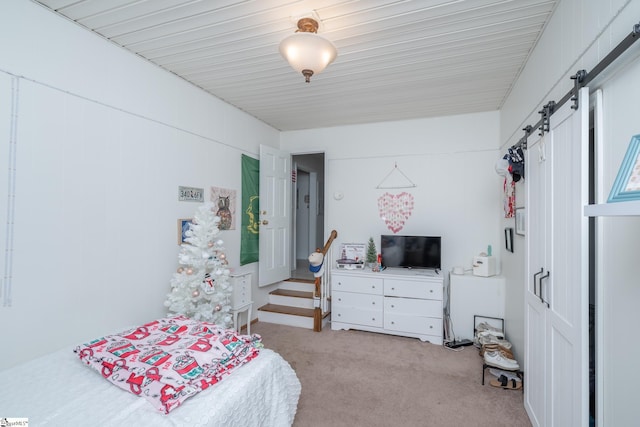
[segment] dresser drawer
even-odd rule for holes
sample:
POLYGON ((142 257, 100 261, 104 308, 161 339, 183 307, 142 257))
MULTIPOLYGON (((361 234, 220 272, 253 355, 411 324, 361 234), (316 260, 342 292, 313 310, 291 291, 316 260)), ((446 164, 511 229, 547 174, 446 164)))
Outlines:
POLYGON ((249 274, 238 276, 234 276, 230 277, 229 281, 232 287, 232 293, 231 298, 233 307, 239 307, 243 305, 247 304, 251 302, 251 275, 249 274))
POLYGON ((381 278, 357 277, 339 275, 334 273, 332 277, 332 289, 336 291, 340 291, 371 294, 382 295, 383 287, 383 282, 381 278))
POLYGON ((391 297, 384 297, 384 309, 385 315, 390 314, 400 314, 410 316, 424 316, 429 317, 442 318, 443 312, 442 301, 436 300, 414 299, 391 297))
POLYGON ((391 296, 442 300, 443 294, 442 283, 436 283, 420 281, 413 281, 390 279, 384 279, 384 296, 391 296))
POLYGON ((367 310, 382 310, 384 305, 383 302, 383 297, 379 295, 361 294, 355 293, 334 291, 332 294, 332 306, 333 308, 341 306, 367 310))
POLYGON ((418 334, 441 336, 442 332, 442 319, 440 318, 413 316, 409 316, 398 314, 385 313, 384 328, 388 330, 418 334))
POLYGON ((362 325, 381 328, 383 325, 383 317, 382 308, 378 309, 366 309, 347 306, 336 305, 332 303, 332 321, 357 325, 362 325))

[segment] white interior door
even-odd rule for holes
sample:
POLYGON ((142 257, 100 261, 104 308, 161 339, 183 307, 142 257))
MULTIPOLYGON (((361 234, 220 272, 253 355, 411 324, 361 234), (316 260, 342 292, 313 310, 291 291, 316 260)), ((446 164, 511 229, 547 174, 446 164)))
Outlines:
POLYGON ((547 172, 546 141, 544 137, 534 141, 529 141, 528 149, 525 154, 527 192, 526 247, 526 287, 524 295, 525 299, 525 344, 524 367, 525 374, 524 389, 524 401, 525 407, 533 426, 545 426, 546 401, 544 392, 546 385, 544 373, 546 361, 546 307, 539 295, 539 278, 544 275, 545 251, 545 242, 551 238, 546 227, 548 211, 545 195, 547 189, 547 172))
POLYGON ((289 153, 266 146, 260 145, 260 218, 259 241, 259 286, 265 286, 289 278, 291 271, 290 247, 291 243, 291 157, 289 153))
POLYGON ((544 137, 530 145, 527 151, 527 220, 527 269, 525 300, 525 407, 534 426, 559 426, 588 425, 588 222, 582 214, 583 206, 588 202, 588 129, 589 97, 588 88, 580 90, 578 110, 574 111, 568 102, 551 117, 551 128, 544 137))
POLYGON ((571 110, 571 103, 566 104, 552 116, 550 129, 552 160, 550 169, 553 185, 551 197, 551 228, 552 236, 550 250, 547 254, 549 269, 553 278, 546 284, 543 280, 543 295, 549 306, 547 313, 547 406, 547 426, 588 425, 588 220, 583 215, 583 206, 588 203, 588 133, 589 93, 588 88, 582 88, 579 94, 579 109, 571 110))

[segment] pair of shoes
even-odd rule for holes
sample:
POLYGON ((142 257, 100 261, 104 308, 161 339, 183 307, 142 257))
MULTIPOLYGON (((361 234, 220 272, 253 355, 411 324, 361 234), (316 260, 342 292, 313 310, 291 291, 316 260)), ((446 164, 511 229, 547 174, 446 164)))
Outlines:
POLYGON ((503 338, 496 337, 496 336, 491 334, 479 333, 478 339, 479 345, 493 344, 497 344, 506 349, 509 349, 513 346, 510 342, 503 338))
POLYGON ((519 366, 518 362, 512 359, 505 358, 500 352, 496 351, 485 351, 484 356, 485 361, 488 365, 503 369, 512 371, 519 370, 519 366))
POLYGON ((482 322, 477 325, 476 326, 476 330, 478 335, 485 335, 489 334, 498 337, 504 338, 504 334, 502 330, 491 325, 486 322, 482 322))
POLYGON ((502 375, 496 380, 491 380, 489 384, 495 387, 499 387, 505 389, 513 390, 517 390, 522 388, 522 382, 518 380, 514 379, 509 379, 506 375, 502 375))
POLYGON ((495 351, 499 352, 505 357, 511 359, 515 359, 513 353, 510 349, 504 347, 499 344, 491 343, 492 344, 487 344, 483 345, 482 349, 485 351, 495 351))
POLYGON ((515 373, 499 369, 489 368, 489 373, 494 376, 498 378, 502 376, 504 376, 509 380, 521 381, 521 378, 516 374, 515 373))

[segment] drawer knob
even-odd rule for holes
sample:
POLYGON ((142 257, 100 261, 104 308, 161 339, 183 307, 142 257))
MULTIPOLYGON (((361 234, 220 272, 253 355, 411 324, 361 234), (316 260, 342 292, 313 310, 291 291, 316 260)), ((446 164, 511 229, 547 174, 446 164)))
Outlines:
POLYGON ((395 287, 392 287, 391 290, 395 290, 395 287))
POLYGON ((338 301, 342 301, 341 298, 338 298, 338 301))
POLYGON ((342 314, 338 314, 338 317, 342 316, 340 315, 342 314))
POLYGON ((371 303, 373 304, 371 305, 375 305, 375 301, 371 303))
POLYGON ((375 289, 375 285, 372 285, 372 289, 375 289))
POLYGON ((433 290, 430 290, 430 293, 433 293, 433 290))
POLYGON ((396 322, 392 321, 391 324, 394 325, 395 323, 396 322))
POLYGON ((396 306, 392 304, 391 307, 392 308, 394 308, 396 306))
POLYGON ((374 321, 377 319, 373 318, 371 319, 374 321))
POLYGON ((429 328, 432 329, 433 329, 433 326, 431 324, 429 328))

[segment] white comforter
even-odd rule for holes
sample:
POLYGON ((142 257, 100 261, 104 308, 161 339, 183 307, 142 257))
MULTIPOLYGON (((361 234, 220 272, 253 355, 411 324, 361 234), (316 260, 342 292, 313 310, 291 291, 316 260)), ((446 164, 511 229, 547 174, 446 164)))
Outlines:
POLYGON ((279 354, 267 349, 261 349, 259 356, 246 365, 239 368, 221 382, 201 392, 167 415, 160 413, 146 400, 118 388, 103 379, 100 374, 84 366, 71 349, 65 349, 8 370, 0 372, 0 415, 4 417, 28 418, 31 426, 147 426, 151 427, 174 426, 236 426, 240 427, 259 426, 290 426, 293 422, 301 389, 300 383, 293 369, 279 354))

